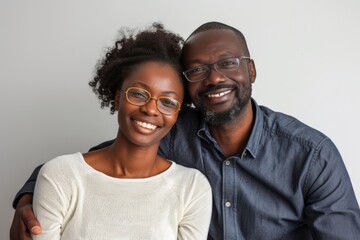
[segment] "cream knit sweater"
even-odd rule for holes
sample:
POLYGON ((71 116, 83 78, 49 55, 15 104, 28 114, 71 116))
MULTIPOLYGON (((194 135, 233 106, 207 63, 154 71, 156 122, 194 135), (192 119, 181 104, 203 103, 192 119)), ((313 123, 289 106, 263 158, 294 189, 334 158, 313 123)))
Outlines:
POLYGON ((197 170, 180 166, 173 162, 169 169, 158 175, 152 177, 139 179, 129 179, 113 178, 95 170, 85 162, 81 153, 57 157, 45 164, 40 171, 36 184, 33 203, 34 210, 43 230, 42 234, 32 238, 44 240, 62 239, 71 240, 76 239, 93 240, 129 239, 133 240, 148 239, 192 239, 197 240, 206 239, 211 216, 212 204, 212 198, 211 189, 206 177, 197 170))

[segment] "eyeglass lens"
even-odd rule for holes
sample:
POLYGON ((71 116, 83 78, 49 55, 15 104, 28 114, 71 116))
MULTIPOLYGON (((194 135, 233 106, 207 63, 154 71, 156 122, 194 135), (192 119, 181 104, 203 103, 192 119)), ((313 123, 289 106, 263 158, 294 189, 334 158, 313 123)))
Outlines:
MULTIPOLYGON (((125 91, 125 92, 127 96, 127 100, 131 103, 135 105, 140 106, 144 105, 150 101, 152 97, 151 98, 151 94, 147 91, 143 89, 139 88, 130 88, 125 91)), ((180 103, 176 100, 172 98, 168 97, 158 97, 160 98, 156 99, 157 107, 160 112, 164 114, 173 114, 180 110, 180 103)))
POLYGON ((231 71, 238 70, 240 67, 240 63, 242 59, 245 59, 249 57, 233 57, 235 58, 230 58, 221 60, 213 64, 198 66, 185 71, 184 74, 189 81, 192 82, 200 81, 204 80, 208 77, 211 70, 213 68, 218 72, 225 75, 230 73, 231 71))

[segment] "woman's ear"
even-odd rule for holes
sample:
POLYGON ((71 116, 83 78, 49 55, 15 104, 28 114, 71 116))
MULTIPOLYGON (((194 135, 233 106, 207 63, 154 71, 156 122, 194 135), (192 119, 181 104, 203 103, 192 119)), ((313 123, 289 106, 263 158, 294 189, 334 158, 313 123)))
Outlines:
POLYGON ((249 62, 248 65, 249 76, 251 83, 254 83, 256 79, 256 69, 255 64, 252 58, 249 62))
POLYGON ((115 110, 118 111, 119 110, 119 106, 120 102, 119 104, 120 100, 120 90, 116 90, 114 102, 115 102, 115 110))

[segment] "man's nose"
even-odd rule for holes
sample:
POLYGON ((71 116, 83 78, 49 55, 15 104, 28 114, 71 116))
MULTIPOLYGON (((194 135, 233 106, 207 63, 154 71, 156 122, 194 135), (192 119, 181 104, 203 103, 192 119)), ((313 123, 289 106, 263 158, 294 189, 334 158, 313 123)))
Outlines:
POLYGON ((225 81, 225 76, 221 73, 213 66, 210 69, 210 71, 207 78, 204 80, 204 84, 207 86, 208 85, 220 83, 225 81))

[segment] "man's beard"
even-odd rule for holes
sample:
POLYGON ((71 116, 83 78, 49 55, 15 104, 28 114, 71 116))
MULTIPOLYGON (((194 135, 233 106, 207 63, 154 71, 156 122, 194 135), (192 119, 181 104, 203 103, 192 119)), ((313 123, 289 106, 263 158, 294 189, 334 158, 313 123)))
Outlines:
POLYGON ((197 109, 202 113, 203 117, 204 120, 208 123, 212 125, 223 125, 230 122, 236 118, 238 117, 250 100, 251 98, 252 89, 252 85, 250 84, 243 87, 240 92, 238 85, 235 89, 234 87, 235 94, 235 98, 236 102, 234 104, 232 108, 222 112, 215 112, 211 110, 205 108, 203 105, 197 106, 197 109))

